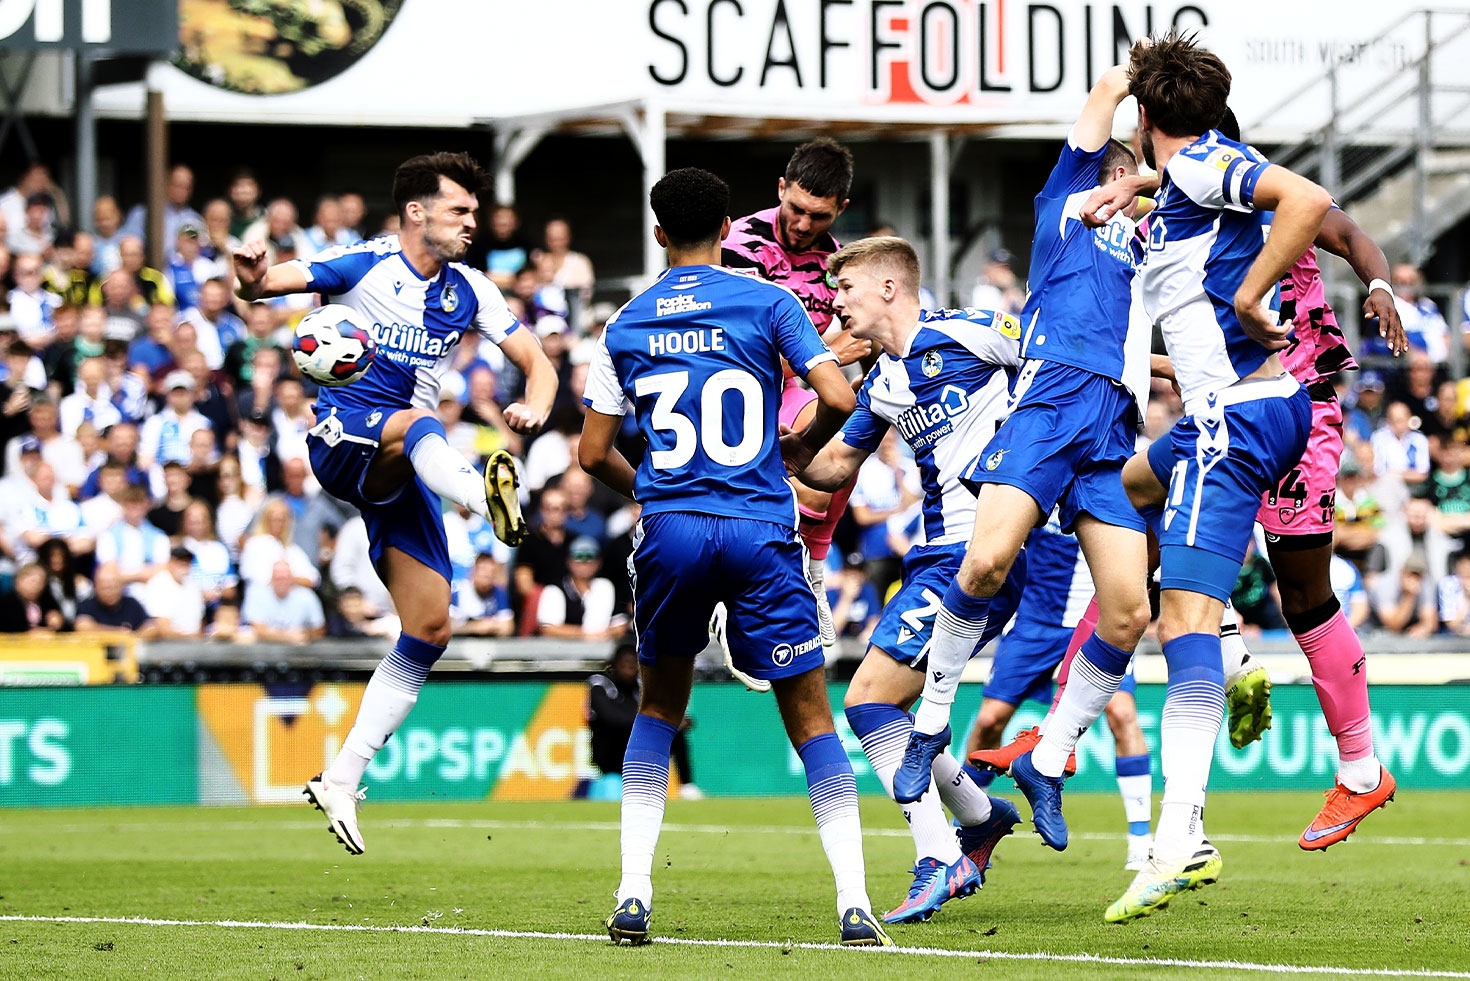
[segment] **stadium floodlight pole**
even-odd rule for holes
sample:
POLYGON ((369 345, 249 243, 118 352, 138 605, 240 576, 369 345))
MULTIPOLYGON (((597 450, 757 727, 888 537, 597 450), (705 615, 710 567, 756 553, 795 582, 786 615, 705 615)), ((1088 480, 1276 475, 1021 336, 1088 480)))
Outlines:
POLYGON ((931 274, 935 295, 940 308, 950 305, 950 280, 951 246, 949 231, 950 193, 950 157, 948 132, 937 128, 929 134, 931 178, 931 274))
POLYGON ((92 214, 97 188, 97 165, 95 111, 93 100, 93 58, 85 48, 78 48, 73 54, 75 104, 74 123, 76 162, 74 198, 74 224, 91 228, 92 214))

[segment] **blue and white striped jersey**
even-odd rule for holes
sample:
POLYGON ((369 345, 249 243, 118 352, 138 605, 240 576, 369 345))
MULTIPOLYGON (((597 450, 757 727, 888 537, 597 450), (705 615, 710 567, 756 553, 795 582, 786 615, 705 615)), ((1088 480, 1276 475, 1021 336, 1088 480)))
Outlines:
POLYGON ((858 394, 856 409, 840 435, 850 446, 875 451, 889 427, 895 426, 914 454, 923 491, 921 542, 931 544, 968 541, 974 525, 975 497, 958 478, 1005 418, 1010 386, 1020 362, 1021 325, 1017 317, 994 311, 971 309, 925 312, 909 337, 902 357, 882 353, 858 394))
POLYGON ((672 510, 762 520, 795 529, 798 512, 779 449, 778 415, 783 384, 782 358, 803 378, 816 364, 837 359, 821 340, 801 301, 788 288, 720 267, 702 265, 671 268, 609 320, 589 368, 583 400, 594 412, 623 416, 630 401, 649 446, 635 476, 635 496, 646 515, 672 510))
POLYGON ((313 290, 324 295, 328 303, 342 303, 359 311, 370 321, 378 350, 372 368, 358 381, 342 387, 323 387, 318 394, 319 415, 334 407, 437 408, 441 378, 451 362, 455 348, 466 333, 475 331, 498 344, 520 327, 496 286, 482 273, 460 262, 446 263, 433 278, 424 279, 403 256, 398 236, 383 236, 350 246, 333 248, 310 259, 294 260, 313 290))
POLYGON ((1234 295, 1263 246, 1271 214, 1256 211, 1252 200, 1257 181, 1270 164, 1258 151, 1211 130, 1170 159, 1163 172, 1155 210, 1148 218, 1148 253, 1140 274, 1143 300, 1149 315, 1160 324, 1186 405, 1209 392, 1222 390, 1258 369, 1272 353, 1245 334, 1234 311, 1234 295))

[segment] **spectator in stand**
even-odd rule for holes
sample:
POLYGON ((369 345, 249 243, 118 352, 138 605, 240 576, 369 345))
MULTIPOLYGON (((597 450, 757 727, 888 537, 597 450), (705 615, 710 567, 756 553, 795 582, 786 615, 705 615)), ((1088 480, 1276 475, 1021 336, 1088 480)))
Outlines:
MULTIPOLYGON (((140 315, 146 315, 147 306, 156 303, 175 304, 175 298, 163 273, 145 265, 146 257, 143 239, 136 235, 124 234, 118 242, 119 269, 130 277, 143 304, 140 315)), ((99 287, 94 289, 89 301, 94 306, 105 305, 115 310, 123 305, 125 295, 128 307, 134 306, 131 297, 119 292, 114 300, 107 300, 106 284, 113 279, 115 271, 103 280, 99 287)))
POLYGON ((1404 402, 1393 402, 1388 407, 1383 425, 1375 433, 1371 442, 1374 458, 1374 472, 1380 476, 1390 475, 1410 484, 1419 484, 1427 478, 1430 465, 1429 443, 1423 434, 1411 428, 1411 411, 1404 402))
POLYGON ((240 465, 242 481, 252 495, 261 496, 270 488, 280 486, 280 463, 275 453, 269 414, 263 411, 253 411, 242 418, 239 440, 236 445, 235 452, 240 465))
POLYGON ((480 553, 475 559, 469 577, 454 583, 451 606, 451 618, 455 632, 479 636, 494 636, 509 637, 514 631, 514 618, 509 594, 503 582, 503 569, 491 553, 480 553))
POLYGON ((128 486, 124 464, 108 457, 97 470, 98 493, 83 501, 79 506, 83 527, 95 540, 122 516, 121 496, 128 486))
POLYGON ((124 580, 115 564, 105 563, 97 566, 94 575, 94 590, 91 596, 78 602, 75 629, 79 631, 104 630, 127 630, 139 639, 150 639, 157 635, 157 625, 138 600, 124 591, 124 580))
POLYGON ((341 218, 344 229, 350 237, 350 245, 363 240, 365 227, 366 207, 363 196, 355 192, 348 192, 339 195, 338 200, 341 210, 341 218))
POLYGON ((294 583, 314 590, 320 583, 320 574, 308 556, 292 539, 294 529, 288 505, 280 498, 271 498, 265 502, 241 550, 238 566, 240 578, 244 585, 247 601, 252 588, 267 588, 275 562, 284 559, 291 569, 294 583))
POLYGON ((63 624, 62 614, 46 589, 46 574, 38 564, 30 563, 21 567, 16 573, 12 588, 0 594, 0 633, 12 634, 60 630, 63 624))
MULTIPOLYGON (((273 311, 268 303, 258 302, 249 305, 244 319, 245 331, 225 352, 223 370, 241 393, 254 382, 255 372, 254 360, 256 352, 264 348, 281 350, 274 337, 276 328, 273 311)), ((274 374, 268 373, 268 377, 263 379, 267 393, 279 373, 278 369, 274 374)))
POLYGON ((241 621, 253 629, 258 640, 277 643, 304 644, 325 634, 325 619, 320 601, 312 590, 296 582, 290 562, 283 559, 273 562, 267 587, 249 589, 241 608, 241 621))
MULTIPOLYGON (((1393 267, 1391 274, 1396 306, 1411 348, 1424 352, 1432 364, 1439 365, 1447 362, 1449 350, 1449 332, 1448 327, 1436 303, 1423 294, 1424 279, 1420 269, 1410 264, 1404 263, 1393 267)), ((1373 330, 1364 330, 1363 335, 1363 354, 1388 355, 1385 341, 1373 330)))
POLYGON ((258 492, 253 492, 242 482, 240 464, 237 457, 228 455, 221 458, 219 465, 218 492, 219 502, 216 511, 216 523, 220 540, 226 545, 232 559, 238 557, 250 525, 256 514, 260 498, 258 492))
POLYGON ((857 639, 860 645, 865 646, 878 621, 883 604, 875 586, 865 574, 862 554, 854 552, 847 555, 841 569, 828 589, 828 601, 837 635, 857 639))
POLYGON ((566 523, 568 533, 573 536, 586 536, 595 540, 601 545, 606 543, 608 539, 606 518, 591 504, 595 488, 592 478, 575 464, 562 475, 559 486, 566 496, 568 509, 566 523))
POLYGON ((332 195, 325 195, 318 199, 315 215, 315 224, 303 234, 309 250, 304 256, 309 257, 330 248, 349 245, 358 240, 354 233, 345 226, 340 202, 338 198, 332 195))
POLYGON ((103 359, 107 367, 107 384, 111 393, 111 401, 124 421, 135 422, 143 417, 153 408, 149 402, 149 383, 142 374, 130 370, 127 344, 120 340, 108 339, 104 345, 103 359))
POLYGON ((610 580, 597 576, 601 566, 601 547, 594 538, 583 536, 575 539, 569 547, 565 574, 559 583, 543 587, 537 605, 536 618, 541 636, 596 640, 615 639, 625 632, 627 621, 616 609, 615 591, 610 580))
POLYGON ((245 323, 231 310, 231 296, 229 286, 222 280, 211 278, 200 285, 197 305, 184 314, 185 321, 193 324, 197 332, 197 348, 204 356, 211 372, 223 368, 225 350, 246 334, 245 323))
POLYGON ((1018 315, 1024 302, 1024 292, 1013 269, 1014 255, 1002 248, 990 252, 971 296, 970 305, 982 309, 992 309, 1018 315))
POLYGON ((858 527, 858 547, 865 561, 869 576, 881 592, 898 577, 898 559, 889 541, 889 519, 902 514, 921 498, 916 467, 898 448, 895 431, 890 430, 881 443, 877 452, 861 465, 848 510, 858 527))
POLYGON ((1435 368, 1428 355, 1421 351, 1413 350, 1406 356, 1407 365, 1402 376, 1387 395, 1390 402, 1398 401, 1407 405, 1412 416, 1419 421, 1415 428, 1423 428, 1424 421, 1430 419, 1437 405, 1434 380, 1435 368))
POLYGON ((53 538, 43 543, 37 550, 37 562, 46 574, 46 591, 61 615, 61 625, 55 629, 67 632, 74 630, 80 603, 92 594, 92 583, 77 572, 72 551, 64 540, 53 538))
MULTIPOLYGON (((163 243, 171 243, 176 240, 180 227, 188 221, 203 227, 203 218, 190 204, 194 191, 194 176, 191 168, 183 164, 175 164, 170 170, 165 189, 163 243)), ((124 232, 145 240, 148 232, 147 223, 147 208, 141 202, 130 209, 124 223, 124 232)))
MULTIPOLYGON (((42 458, 54 468, 57 480, 70 494, 76 492, 84 483, 87 475, 85 458, 80 445, 75 438, 62 433, 59 428, 59 414, 56 406, 48 397, 38 396, 33 399, 29 417, 32 434, 39 443, 42 458)), ((19 453, 22 445, 13 443, 6 451, 19 453)), ((8 463, 13 464, 17 461, 13 456, 8 463)), ((7 473, 13 472, 8 465, 7 473)))
POLYGON ((1437 595, 1426 579, 1427 568, 1424 560, 1416 555, 1404 563, 1397 576, 1397 590, 1388 592, 1374 604, 1374 611, 1379 621, 1386 630, 1420 638, 1430 636, 1439 629, 1439 613, 1436 603, 1437 595))
POLYGON ((361 593, 369 615, 378 616, 393 609, 392 599, 373 566, 369 551, 369 542, 363 518, 355 514, 345 522, 338 532, 329 571, 332 582, 340 589, 355 588, 361 593))
POLYGON ((302 384, 298 379, 289 376, 277 380, 275 387, 275 408, 271 415, 271 422, 275 437, 275 453, 282 463, 291 459, 303 459, 307 458, 306 434, 315 424, 315 417, 305 396, 302 384))
POLYGON ((507 205, 497 205, 491 213, 487 234, 473 248, 467 261, 483 270, 502 291, 509 290, 518 271, 529 264, 531 245, 520 229, 520 219, 514 208, 507 205))
POLYGON ((336 610, 326 616, 326 635, 335 638, 356 638, 380 635, 377 623, 378 617, 373 616, 364 598, 361 590, 354 586, 347 586, 338 593, 336 610))
POLYGON ((569 537, 566 526, 567 502, 565 493, 558 488, 547 488, 541 494, 538 508, 531 522, 527 536, 516 552, 514 575, 515 592, 520 599, 531 595, 537 586, 547 586, 561 582, 566 574, 569 537))
POLYGON ((293 540, 318 566, 325 556, 329 557, 332 541, 347 517, 341 506, 331 495, 321 493, 320 485, 311 474, 307 461, 303 458, 294 458, 283 462, 281 469, 282 486, 280 495, 291 510, 295 529, 293 540))
POLYGON ((1448 443, 1470 441, 1470 416, 1466 410, 1466 394, 1470 386, 1464 381, 1445 380, 1436 389, 1434 411, 1421 419, 1421 430, 1429 440, 1431 453, 1436 459, 1448 443))
POLYGON ((1447 534, 1459 540, 1454 547, 1464 549, 1470 533, 1470 478, 1466 465, 1470 460, 1470 447, 1461 441, 1455 440, 1444 444, 1437 465, 1431 473, 1429 479, 1421 484, 1416 490, 1434 505, 1439 515, 1438 526, 1447 534))
POLYGON ((230 275, 230 266, 223 260, 207 257, 202 254, 202 237, 205 231, 201 223, 185 222, 179 226, 175 249, 164 272, 168 283, 176 298, 178 309, 188 311, 198 304, 202 284, 230 275))
POLYGON ((194 409, 209 422, 212 438, 219 449, 224 449, 238 433, 238 418, 235 411, 235 399, 217 383, 215 374, 209 367, 203 354, 196 350, 184 352, 180 360, 180 368, 191 376, 195 382, 194 399, 194 409))
MULTIPOLYGON (((621 795, 623 762, 640 702, 641 688, 636 646, 625 642, 617 647, 607 667, 588 681, 587 722, 590 734, 592 764, 604 775, 588 789, 586 797, 596 800, 619 800, 621 795)), ((670 752, 680 783, 679 796, 684 799, 700 799, 704 795, 694 783, 686 734, 693 726, 693 718, 686 717, 673 737, 670 752)))
POLYGON ((547 222, 544 228, 545 247, 536 255, 536 261, 544 280, 564 290, 569 299, 574 296, 580 299, 579 313, 587 309, 595 282, 595 273, 591 262, 585 254, 571 250, 572 234, 569 224, 563 219, 557 218, 547 222))
POLYGON ((78 427, 84 422, 90 422, 101 431, 123 420, 122 415, 111 402, 112 392, 106 383, 107 363, 102 357, 90 357, 82 360, 77 369, 77 386, 71 394, 62 399, 58 408, 60 430, 67 435, 75 437, 78 427))
POLYGON ((243 242, 248 229, 264 217, 264 210, 260 204, 260 188, 254 173, 247 168, 241 168, 234 173, 228 189, 228 196, 232 210, 229 233, 236 240, 243 242))
POLYGON ((288 376, 285 371, 286 351, 278 346, 258 346, 251 356, 250 365, 251 374, 249 385, 238 390, 236 398, 238 413, 242 419, 258 412, 268 418, 275 408, 275 388, 278 381, 288 376))
POLYGON ((141 600, 143 587, 168 561, 170 544, 167 536, 146 520, 149 503, 149 494, 140 487, 130 485, 120 493, 122 517, 111 525, 96 541, 96 559, 99 564, 115 563, 129 594, 141 600))
POLYGON ((12 253, 18 255, 33 254, 39 256, 45 254, 52 246, 55 227, 51 217, 54 213, 54 199, 48 191, 37 191, 27 196, 24 205, 23 220, 18 224, 8 224, 7 229, 6 245, 12 253))
POLYGON ((61 297, 45 288, 42 257, 36 253, 18 254, 12 269, 15 285, 7 294, 10 313, 22 337, 32 348, 43 348, 52 342, 55 333, 54 312, 61 304, 61 297))
POLYGON ((281 250, 288 250, 300 257, 308 257, 313 254, 304 232, 297 223, 298 212, 295 206, 288 198, 276 198, 267 205, 264 216, 250 225, 240 237, 243 243, 263 241, 266 246, 268 263, 272 265, 284 260, 280 255, 281 250))
POLYGON ((1470 553, 1460 552, 1453 559, 1451 573, 1440 580, 1437 586, 1437 603, 1440 626, 1443 631, 1470 637, 1470 553))
POLYGON ((6 229, 17 229, 25 223, 27 206, 30 197, 40 192, 52 195, 53 212, 47 217, 47 227, 52 229, 57 223, 66 224, 70 222, 65 207, 65 200, 59 188, 53 181, 48 166, 39 162, 31 162, 19 175, 15 185, 0 195, 0 216, 6 229))
POLYGON ((567 470, 575 458, 573 441, 581 432, 581 413, 563 404, 558 408, 554 408, 546 426, 530 445, 525 457, 525 465, 522 471, 526 486, 533 493, 540 490, 567 470))
POLYGON ((1371 614, 1371 608, 1362 576, 1356 566, 1341 556, 1334 554, 1331 558, 1329 568, 1329 578, 1334 595, 1345 612, 1350 625, 1356 630, 1360 629, 1368 620, 1371 614))
MULTIPOLYGON (((104 449, 109 460, 114 461, 125 468, 125 481, 128 486, 150 487, 150 476, 137 463, 139 439, 137 427, 128 421, 111 426, 104 434, 104 449)), ((85 501, 99 492, 99 470, 94 470, 83 484, 79 497, 85 501)))
POLYGON ((4 500, 4 550, 19 562, 33 561, 41 545, 52 538, 65 538, 72 549, 79 552, 91 552, 94 542, 83 527, 79 508, 64 491, 58 488, 53 468, 45 461, 36 464, 32 478, 14 481, 4 500))
POLYGON ((54 244, 51 264, 45 271, 46 287, 60 297, 62 306, 80 307, 87 304, 92 286, 97 280, 91 269, 94 260, 95 242, 90 233, 65 230, 58 235, 54 244))
POLYGON ((190 576, 194 556, 186 548, 179 546, 171 549, 163 568, 149 578, 139 598, 144 608, 157 623, 160 637, 171 639, 192 639, 202 637, 205 608, 203 597, 198 585, 190 576))
POLYGON ((190 477, 182 463, 170 461, 163 465, 163 476, 166 493, 148 513, 148 521, 167 535, 174 544, 180 543, 183 535, 184 512, 193 501, 189 494, 190 477))
POLYGON ((194 431, 210 428, 210 422, 194 408, 196 385, 194 379, 186 370, 174 370, 165 379, 165 407, 146 421, 140 434, 139 453, 139 466, 146 471, 155 465, 170 462, 187 463, 190 458, 189 443, 194 431))
POLYGON ((231 209, 228 200, 217 198, 209 201, 202 210, 204 221, 204 233, 201 238, 201 255, 220 264, 222 271, 217 275, 233 282, 233 251, 240 246, 239 240, 234 238, 230 230, 231 209))
POLYGON ((129 366, 145 373, 151 386, 176 367, 171 349, 177 317, 174 306, 158 303, 150 307, 145 322, 146 331, 138 335, 130 344, 128 350, 129 366))
POLYGON ((438 415, 446 431, 445 440, 454 449, 472 461, 489 454, 479 449, 480 435, 478 427, 463 421, 463 406, 453 394, 447 391, 441 390, 438 409, 438 415))
POLYGON ((101 196, 95 201, 93 211, 94 251, 92 271, 95 277, 102 277, 121 266, 120 246, 124 234, 121 230, 122 213, 115 199, 109 196, 101 196))

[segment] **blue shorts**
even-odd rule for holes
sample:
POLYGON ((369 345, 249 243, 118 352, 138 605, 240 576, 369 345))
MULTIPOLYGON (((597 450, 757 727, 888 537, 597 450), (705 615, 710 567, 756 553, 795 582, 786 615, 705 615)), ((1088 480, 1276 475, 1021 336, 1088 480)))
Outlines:
MULTIPOLYGON (((913 547, 902 562, 902 585, 885 606, 870 639, 870 644, 903 664, 920 669, 925 659, 922 653, 928 644, 934 620, 946 591, 958 572, 966 549, 965 543, 913 547)), ((1002 588, 992 599, 984 634, 972 653, 972 657, 1001 632, 1014 615, 1021 598, 1026 578, 1026 553, 1024 548, 1018 555, 1002 588)))
MULTIPOLYGON (((1010 631, 1001 637, 992 666, 991 676, 984 686, 984 697, 1015 706, 1029 699, 1050 703, 1053 691, 1053 677, 1065 654, 1075 628, 1026 616, 1024 609, 1010 631)), ((1119 690, 1132 694, 1137 690, 1131 662, 1119 690)))
POLYGON ((1159 538, 1161 554, 1161 588, 1199 592, 1227 602, 1252 537, 1260 496, 1275 485, 1303 456, 1311 429, 1312 405, 1308 392, 1286 374, 1274 379, 1238 383, 1221 393, 1202 397, 1204 408, 1185 416, 1147 451, 1150 468, 1167 491, 1159 538))
POLYGON ((381 577, 385 549, 391 547, 402 551, 452 582, 452 571, 440 497, 415 477, 383 500, 370 500, 361 489, 370 464, 377 453, 383 425, 398 409, 383 407, 362 409, 332 408, 308 434, 307 441, 312 471, 325 490, 334 497, 358 508, 362 513, 370 545, 370 558, 381 577))
POLYGON ((985 483, 1005 484, 1019 488, 1034 498, 1044 516, 1058 507, 1061 529, 1070 531, 1078 515, 1085 512, 1107 524, 1143 532, 1146 525, 1129 501, 1120 478, 1123 466, 1134 453, 1136 402, 1127 388, 1105 377, 1070 365, 1028 359, 1023 366, 1014 386, 1014 408, 980 455, 966 469, 961 480, 975 492, 985 483))
POLYGON ((804 551, 793 530, 768 521, 685 512, 661 512, 644 516, 639 523, 641 536, 630 559, 633 584, 639 661, 650 665, 670 657, 693 658, 709 643, 708 623, 717 602, 726 605, 728 643, 735 666, 755 678, 774 679, 799 675, 824 665, 814 596, 805 576, 804 551))

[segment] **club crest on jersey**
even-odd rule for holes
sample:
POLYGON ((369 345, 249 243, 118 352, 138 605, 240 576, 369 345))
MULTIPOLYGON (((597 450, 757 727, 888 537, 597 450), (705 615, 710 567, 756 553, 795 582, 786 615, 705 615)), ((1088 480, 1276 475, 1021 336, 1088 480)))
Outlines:
POLYGON ((372 427, 376 426, 383 416, 380 410, 374 410, 365 418, 365 423, 368 427, 372 427))
POLYGON ((1000 465, 1009 449, 1001 449, 988 456, 984 462, 984 468, 988 471, 995 471, 1000 465))
POLYGON ((441 307, 444 312, 451 313, 458 307, 458 299, 456 290, 454 284, 449 283, 444 286, 441 296, 441 307))
POLYGON ((943 365, 943 360, 938 351, 932 350, 924 354, 921 364, 922 373, 929 378, 937 376, 942 369, 943 365))
POLYGON ((829 270, 824 273, 824 284, 830 289, 835 290, 837 286, 836 279, 832 272, 829 270))

